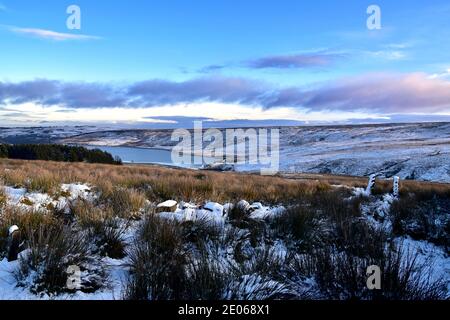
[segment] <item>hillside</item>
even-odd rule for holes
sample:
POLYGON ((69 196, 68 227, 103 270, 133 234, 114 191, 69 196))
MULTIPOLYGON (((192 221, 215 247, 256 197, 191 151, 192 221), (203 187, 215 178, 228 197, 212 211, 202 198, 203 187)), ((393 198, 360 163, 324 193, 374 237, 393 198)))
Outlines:
MULTIPOLYGON (((418 124, 404 124, 304 127, 280 127, 280 171, 286 173, 319 173, 353 175, 365 177, 373 173, 378 173, 385 177, 391 177, 397 175, 404 179, 441 182, 450 182, 450 123, 422 123, 418 124)), ((123 130, 119 131, 100 131, 63 138, 59 142, 104 146, 125 146, 149 148, 169 148, 176 144, 170 139, 172 130, 123 130)), ((237 170, 242 171, 254 170, 256 166, 238 165, 237 170)))
POLYGON ((365 189, 366 180, 358 178, 323 175, 291 175, 290 179, 235 173, 201 172, 192 170, 132 165, 115 166, 97 164, 10 160, 0 159, 0 280, 0 299, 66 299, 235 300, 290 299, 301 300, 332 299, 394 299, 411 300, 448 298, 450 291, 450 220, 450 185, 401 180, 399 194, 393 193, 391 180, 377 180, 374 188, 369 192, 365 189), (371 265, 380 266, 383 276, 381 290, 370 291, 366 285, 366 268, 371 265), (18 259, 10 261, 12 243, 17 243, 18 259), (68 283, 74 268, 80 269, 79 277, 68 283), (12 234, 18 241, 9 241, 12 234))

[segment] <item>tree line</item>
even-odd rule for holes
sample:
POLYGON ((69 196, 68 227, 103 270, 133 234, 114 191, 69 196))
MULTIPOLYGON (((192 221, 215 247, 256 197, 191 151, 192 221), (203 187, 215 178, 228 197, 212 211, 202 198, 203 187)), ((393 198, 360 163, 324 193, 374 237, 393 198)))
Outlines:
POLYGON ((31 160, 41 160, 67 162, 86 162, 91 163, 114 164, 119 165, 123 163, 119 157, 113 157, 110 153, 97 149, 88 149, 84 147, 53 144, 17 144, 13 145, 9 144, 0 144, 0 158, 31 160))

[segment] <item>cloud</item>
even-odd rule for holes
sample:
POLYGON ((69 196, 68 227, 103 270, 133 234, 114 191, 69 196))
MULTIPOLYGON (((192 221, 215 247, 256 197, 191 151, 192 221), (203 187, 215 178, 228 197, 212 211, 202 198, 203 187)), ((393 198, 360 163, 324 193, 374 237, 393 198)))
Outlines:
POLYGON ((197 72, 202 73, 209 73, 219 71, 227 67, 224 65, 210 65, 202 68, 197 72))
MULTIPOLYGON (((237 105, 267 109, 274 108, 298 108, 312 112, 330 110, 344 112, 367 111, 384 114, 417 112, 422 113, 450 112, 450 81, 439 78, 432 78, 424 73, 394 74, 377 73, 341 79, 330 82, 317 84, 312 87, 279 87, 262 82, 243 78, 207 77, 178 82, 156 79, 119 86, 106 83, 65 82, 42 79, 17 83, 0 82, 0 105, 17 105, 25 103, 32 103, 43 106, 57 106, 61 108, 89 108, 93 109, 118 107, 125 108, 142 108, 209 103, 220 103, 222 109, 224 105, 237 105)), ((227 113, 226 107, 222 112, 227 113)))
POLYGON ((444 71, 445 72, 437 73, 433 74, 428 77, 431 79, 450 79, 450 68, 444 71))
POLYGON ((337 60, 348 56, 344 53, 337 53, 325 51, 318 51, 316 52, 303 53, 284 55, 275 55, 258 58, 245 61, 233 62, 222 64, 216 64, 208 65, 198 70, 199 73, 211 73, 232 67, 256 69, 300 69, 320 67, 328 66, 337 60))
POLYGON ((406 58, 407 54, 404 52, 400 50, 381 50, 377 51, 366 51, 365 53, 370 56, 372 57, 379 58, 387 60, 402 60, 406 58))
POLYGON ((128 91, 128 95, 134 99, 132 105, 144 105, 148 106, 166 104, 186 103, 206 101, 210 101, 230 103, 253 104, 262 101, 265 95, 270 89, 267 85, 261 82, 240 78, 210 77, 206 77, 180 82, 174 82, 163 80, 151 80, 137 83, 131 86, 128 91))
POLYGON ((439 79, 431 79, 425 74, 420 73, 404 74, 383 74, 379 73, 344 79, 327 84, 314 89, 304 90, 293 88, 284 89, 279 92, 277 99, 271 102, 269 106, 302 106, 309 109, 318 110, 370 110, 375 112, 392 113, 420 112, 427 113, 450 111, 450 82, 439 79))
POLYGON ((50 30, 34 28, 23 28, 10 26, 9 29, 13 32, 28 35, 39 38, 57 41, 80 40, 96 40, 101 39, 100 37, 88 35, 78 34, 66 33, 62 33, 50 30))
POLYGON ((0 82, 0 104, 21 104, 31 102, 46 106, 59 105, 72 108, 95 107, 112 107, 126 104, 126 99, 124 95, 111 85, 98 83, 79 83, 65 82, 41 79, 17 83, 10 83, 0 82))
POLYGON ((247 63, 247 66, 254 69, 264 69, 268 68, 289 69, 300 69, 307 68, 328 66, 333 62, 338 59, 344 57, 344 55, 339 53, 319 52, 313 53, 307 53, 287 55, 279 55, 264 57, 258 59, 252 60, 247 63))

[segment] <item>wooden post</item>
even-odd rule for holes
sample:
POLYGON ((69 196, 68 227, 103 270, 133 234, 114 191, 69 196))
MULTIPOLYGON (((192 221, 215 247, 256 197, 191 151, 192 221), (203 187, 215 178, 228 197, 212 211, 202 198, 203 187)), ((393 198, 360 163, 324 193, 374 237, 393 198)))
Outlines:
POLYGON ((368 184, 366 189, 366 193, 367 195, 371 195, 372 189, 375 183, 375 179, 377 175, 375 174, 371 174, 373 175, 370 175, 368 184))
POLYGON ((19 249, 21 241, 21 237, 19 228, 15 225, 14 225, 9 228, 8 249, 8 254, 7 259, 9 262, 18 260, 19 249))
POLYGON ((393 179, 393 193, 394 197, 398 197, 399 195, 399 184, 400 178, 398 176, 394 176, 393 179))

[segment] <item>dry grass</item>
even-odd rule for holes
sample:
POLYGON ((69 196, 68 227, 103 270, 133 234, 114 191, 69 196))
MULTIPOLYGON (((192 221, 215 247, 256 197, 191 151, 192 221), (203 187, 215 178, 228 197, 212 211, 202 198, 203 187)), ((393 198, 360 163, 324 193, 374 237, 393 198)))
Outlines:
POLYGON ((309 195, 313 194, 318 190, 325 190, 330 188, 329 183, 318 181, 304 181, 287 179, 280 177, 265 177, 256 175, 233 173, 205 172, 167 168, 152 166, 119 166, 78 163, 67 163, 35 161, 6 160, 0 160, 0 177, 7 185, 28 187, 33 190, 50 191, 56 184, 77 182, 88 183, 97 186, 105 197, 112 198, 118 187, 136 190, 127 196, 133 207, 141 202, 143 193, 152 201, 166 200, 170 198, 177 200, 192 201, 200 202, 206 200, 211 200, 219 202, 236 201, 243 199, 250 201, 262 201, 266 203, 290 203, 309 195))
MULTIPOLYGON (((132 211, 142 206, 143 202, 146 198, 152 201, 157 201, 170 199, 197 202, 208 200, 220 202, 236 202, 242 199, 249 201, 261 201, 267 204, 292 204, 299 203, 320 191, 331 191, 331 185, 339 185, 364 187, 367 183, 367 179, 355 177, 305 174, 294 174, 271 177, 240 173, 226 173, 169 168, 155 166, 135 165, 114 166, 110 165, 78 163, 65 163, 42 161, 33 161, 11 160, 1 159, 0 164, 0 179, 7 185, 25 187, 29 189, 52 193, 57 185, 64 183, 82 182, 94 185, 101 191, 102 197, 113 202, 111 206, 116 209, 132 211), (127 188, 126 194, 122 191, 127 188)), ((450 197, 450 184, 445 184, 410 181, 401 181, 401 194, 416 193, 421 198, 430 198, 436 194, 450 197)), ((392 181, 379 179, 373 192, 377 194, 390 192, 392 187, 392 181)))
POLYGON ((26 211, 14 207, 7 206, 2 208, 0 222, 0 258, 6 253, 6 247, 8 235, 8 230, 10 226, 15 225, 20 226, 21 233, 25 240, 27 240, 27 236, 31 234, 42 226, 51 226, 57 224, 55 217, 49 214, 42 214, 42 212, 38 212, 30 210, 26 211))
MULTIPOLYGON (((128 256, 130 275, 126 280, 124 296, 129 299, 219 299, 278 298, 289 297, 297 284, 301 287, 304 276, 315 276, 322 292, 328 298, 430 299, 441 298, 440 286, 413 275, 411 271, 417 264, 400 265, 400 258, 405 254, 389 255, 386 249, 388 235, 370 226, 361 216, 360 205, 364 198, 348 199, 352 190, 346 187, 336 188, 331 185, 355 186, 364 187, 368 180, 364 178, 320 175, 298 175, 266 177, 253 174, 209 172, 138 165, 117 166, 97 164, 10 160, 0 160, 0 184, 25 187, 30 190, 58 194, 55 187, 63 183, 85 183, 91 185, 100 197, 94 201, 75 200, 70 203, 70 221, 65 222, 61 214, 24 211, 4 204, 5 193, 0 189, 0 257, 4 255, 8 228, 13 224, 19 225, 26 244, 33 254, 21 264, 18 279, 23 282, 32 275, 35 292, 57 293, 65 290, 64 273, 68 262, 89 265, 91 258, 100 261, 105 256, 119 259, 128 256), (177 200, 192 201, 198 204, 210 201, 234 203, 224 228, 208 224, 208 221, 180 222, 163 219, 153 213, 153 206, 145 204, 147 199, 151 201, 177 200), (284 204, 289 210, 270 223, 249 219, 249 210, 236 204, 242 199, 261 202, 270 205, 284 204), (365 268, 368 263, 380 263, 388 278, 384 279, 390 287, 379 296, 373 296, 362 289, 365 268), (124 233, 136 212, 143 218, 137 231, 134 244, 124 241, 124 233), (274 242, 279 240, 286 244, 286 259, 274 254, 274 242), (250 283, 254 289, 251 293, 244 290, 250 283)), ((413 222, 423 213, 416 208, 428 204, 435 209, 429 221, 441 217, 450 200, 450 185, 402 181, 400 200, 393 204, 394 229, 400 234, 410 234, 399 222, 409 220, 413 222)), ((103 276, 103 270, 92 272, 95 282, 83 282, 83 290, 95 290, 103 276)), ((374 194, 390 192, 393 182, 380 180, 374 194)), ((444 237, 436 238, 433 225, 429 226, 433 237, 440 240, 439 244, 448 244, 448 225, 444 237)), ((295 292, 294 297, 301 297, 303 292, 295 292)), ((422 275, 428 274, 426 270, 418 268, 422 275)))
POLYGON ((6 204, 7 198, 6 194, 3 188, 1 186, 0 188, 0 208, 1 208, 6 204))

